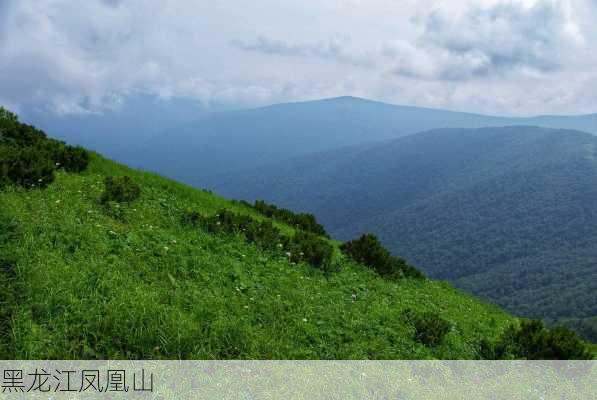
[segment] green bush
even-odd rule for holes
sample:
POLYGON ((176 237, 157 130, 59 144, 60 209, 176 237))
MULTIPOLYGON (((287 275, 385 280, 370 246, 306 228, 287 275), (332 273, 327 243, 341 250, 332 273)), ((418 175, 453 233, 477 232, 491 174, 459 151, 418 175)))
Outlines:
POLYGON ((52 160, 40 155, 39 149, 32 147, 27 147, 21 148, 5 146, 0 145, 0 187, 10 184, 15 184, 26 188, 45 187, 54 181, 54 172, 55 168, 52 160))
POLYGON ((26 188, 45 187, 54 180, 54 171, 61 166, 68 172, 80 172, 87 168, 89 161, 89 153, 81 147, 75 147, 67 145, 62 142, 48 138, 44 132, 29 125, 20 123, 15 115, 0 107, 0 187, 6 186, 10 184, 18 185, 26 188))
POLYGON ((548 330, 540 320, 524 320, 518 327, 510 326, 500 337, 496 343, 486 341, 482 343, 480 351, 481 357, 487 359, 518 359, 541 360, 571 360, 592 359, 592 356, 588 350, 586 345, 575 332, 563 327, 558 327, 548 330))
POLYGON ((292 226, 297 229, 313 233, 322 236, 329 237, 323 226, 317 222, 315 217, 313 214, 303 213, 295 213, 290 210, 276 207, 277 206, 258 200, 252 206, 246 202, 240 202, 243 204, 252 208, 266 217, 274 219, 292 226))
POLYGON ((296 262, 304 261, 328 273, 332 271, 332 260, 334 249, 328 242, 317 235, 309 232, 303 232, 299 231, 295 235, 289 245, 290 259, 296 262))
POLYGON ((443 319, 438 315, 434 313, 424 313, 426 314, 416 315, 413 318, 413 322, 415 329, 415 339, 427 346, 433 347, 441 344, 446 334, 450 331, 451 327, 449 323, 443 319))
POLYGON ((87 169, 89 162, 89 152, 83 148, 78 146, 71 146, 67 145, 62 147, 61 151, 60 151, 54 161, 59 165, 56 165, 63 168, 69 172, 81 172, 87 169))
POLYGON ((118 178, 110 176, 105 179, 105 189, 101 196, 101 202, 105 204, 111 201, 119 203, 129 203, 134 201, 140 197, 141 190, 139 186, 132 181, 130 177, 126 176, 118 178))
POLYGON ((269 221, 259 221, 250 216, 235 213, 228 210, 222 210, 212 216, 205 216, 193 211, 188 211, 183 214, 183 223, 202 228, 212 234, 238 234, 243 235, 247 242, 255 244, 261 248, 283 254, 293 262, 305 262, 328 273, 332 271, 333 246, 324 239, 314 233, 298 231, 294 236, 285 235, 269 221))
POLYGON ((388 250, 383 247, 376 236, 371 234, 364 234, 358 239, 344 243, 341 247, 342 251, 356 261, 365 265, 373 269, 381 276, 393 278, 407 277, 411 278, 424 279, 423 273, 417 269, 409 265, 403 260, 399 258, 391 256, 388 250))

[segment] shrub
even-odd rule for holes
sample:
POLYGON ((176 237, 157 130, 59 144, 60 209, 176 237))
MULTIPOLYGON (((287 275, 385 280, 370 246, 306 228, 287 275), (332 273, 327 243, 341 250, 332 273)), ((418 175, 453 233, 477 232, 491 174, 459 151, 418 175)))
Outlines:
POLYGON ((20 148, 4 146, 0 146, 0 187, 9 184, 15 184, 27 188, 41 187, 42 188, 54 181, 54 166, 51 160, 41 155, 37 149, 33 147, 28 147, 20 148))
POLYGON ((331 272, 332 264, 332 260, 334 249, 327 241, 312 233, 299 231, 295 235, 290 243, 289 250, 292 260, 296 262, 304 261, 316 267, 321 269, 325 272, 331 272))
POLYGON ((526 320, 521 323, 519 327, 511 326, 505 331, 495 343, 484 340, 481 345, 480 354, 483 359, 541 359, 556 360, 579 359, 592 359, 591 355, 582 341, 574 332, 562 327, 557 327, 551 330, 546 328, 540 320, 526 320))
POLYGON ((42 131, 30 125, 19 123, 18 119, 4 118, 0 120, 0 137, 2 142, 19 147, 33 146, 52 140, 47 138, 46 134, 42 131))
POLYGON ((106 203, 112 201, 119 203, 129 203, 134 201, 140 197, 140 187, 132 181, 130 177, 126 176, 118 178, 110 176, 105 179, 105 189, 101 197, 101 202, 105 204, 106 203))
POLYGON ((394 278, 407 277, 421 279, 425 276, 417 269, 409 265, 403 260, 399 258, 391 256, 388 250, 383 247, 376 236, 371 234, 364 234, 359 239, 344 243, 341 247, 342 251, 356 261, 365 265, 373 269, 381 276, 394 278))
POLYGON ((57 166, 62 165, 68 172, 79 172, 87 168, 89 160, 89 153, 82 148, 69 146, 59 141, 48 138, 44 132, 30 125, 20 123, 15 115, 0 107, 0 187, 13 184, 27 188, 44 187, 53 181, 54 177, 53 173, 57 166))
POLYGON ((419 315, 415 315, 413 319, 415 330, 415 340, 432 347, 441 344, 446 334, 450 331, 451 327, 450 324, 435 313, 427 313, 419 315))
POLYGON ((202 219, 202 218, 201 214, 195 211, 190 210, 186 210, 188 211, 183 212, 182 219, 182 223, 185 225, 189 225, 195 227, 197 227, 200 223, 202 219))
POLYGON ((269 218, 271 218, 290 225, 300 230, 308 231, 317 235, 328 237, 328 235, 323 226, 317 223, 315 216, 313 214, 303 213, 295 213, 290 210, 276 207, 278 206, 257 200, 252 207, 248 202, 240 202, 241 204, 248 205, 261 214, 269 218))
POLYGON ((4 121, 11 121, 15 123, 19 121, 16 115, 8 110, 2 107, 0 107, 0 123, 4 123, 4 121))
POLYGON ((87 169, 89 162, 89 152, 84 149, 84 148, 77 146, 76 147, 67 145, 62 147, 61 151, 58 154, 54 161, 60 165, 57 166, 63 167, 66 171, 71 172, 81 172, 87 169))
POLYGON ((222 210, 212 216, 203 216, 197 212, 189 211, 185 212, 182 217, 183 223, 202 228, 212 234, 242 234, 247 242, 255 244, 263 249, 287 255, 291 262, 305 262, 328 273, 332 271, 333 247, 324 239, 312 233, 299 231, 293 236, 285 235, 269 221, 259 221, 250 216, 239 214, 226 210, 222 210))
POLYGON ((518 359, 541 360, 570 360, 593 359, 586 346, 575 332, 563 327, 558 327, 548 330, 540 320, 526 320, 521 322, 519 327, 511 326, 503 333, 495 344, 487 341, 483 342, 480 354, 483 358, 492 359, 507 359, 511 358, 518 359))

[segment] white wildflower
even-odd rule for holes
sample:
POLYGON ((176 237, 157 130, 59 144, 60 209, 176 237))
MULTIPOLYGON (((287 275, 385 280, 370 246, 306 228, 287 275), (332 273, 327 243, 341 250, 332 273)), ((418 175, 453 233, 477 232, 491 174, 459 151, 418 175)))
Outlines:
POLYGON ((304 322, 308 322, 307 318, 303 318, 302 321, 304 322))

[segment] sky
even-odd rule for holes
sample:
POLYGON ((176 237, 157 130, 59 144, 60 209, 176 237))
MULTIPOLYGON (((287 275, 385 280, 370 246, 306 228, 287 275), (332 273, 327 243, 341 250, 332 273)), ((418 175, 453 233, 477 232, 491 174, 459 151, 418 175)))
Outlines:
POLYGON ((597 51, 593 46, 597 37, 597 0, 266 0, 244 1, 220 0, 93 0, 78 1, 48 0, 0 0, 0 104, 17 111, 34 109, 62 115, 92 113, 118 108, 130 96, 139 92, 164 98, 189 98, 208 109, 256 107, 269 104, 350 95, 394 103, 500 115, 571 114, 597 113, 597 51))

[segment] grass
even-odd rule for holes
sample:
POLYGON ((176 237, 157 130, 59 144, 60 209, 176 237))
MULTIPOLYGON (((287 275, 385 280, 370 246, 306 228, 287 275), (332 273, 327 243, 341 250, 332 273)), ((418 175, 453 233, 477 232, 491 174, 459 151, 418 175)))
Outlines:
MULTIPOLYGON (((515 319, 496 308, 459 291, 444 282, 408 280, 391 282, 335 253, 343 268, 326 279, 322 272, 306 264, 292 265, 285 257, 265 252, 238 237, 216 236, 180 224, 181 212, 190 209, 209 214, 225 208, 264 219, 249 208, 149 173, 129 169, 93 154, 88 171, 78 174, 59 172, 54 183, 44 190, 7 189, 0 194, 0 213, 3 219, 16 227, 14 239, 3 243, 0 254, 12 260, 0 270, 3 287, 0 293, 3 311, 0 315, 0 357, 7 359, 419 359, 475 359, 481 338, 494 338, 515 319), (440 346, 429 348, 414 340, 414 328, 404 312, 437 313, 453 327, 440 346), (130 204, 103 206, 100 201, 105 177, 129 175, 141 188, 141 198, 130 204)), ((292 228, 276 223, 284 231, 292 234, 292 228)))

